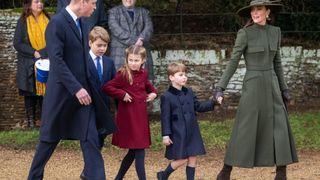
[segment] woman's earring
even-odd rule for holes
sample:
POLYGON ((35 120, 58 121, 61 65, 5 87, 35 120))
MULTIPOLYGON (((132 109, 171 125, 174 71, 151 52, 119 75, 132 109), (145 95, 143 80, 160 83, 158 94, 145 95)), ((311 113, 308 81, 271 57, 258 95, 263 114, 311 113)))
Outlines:
POLYGON ((269 22, 271 19, 269 16, 270 15, 267 15, 266 18, 269 22))

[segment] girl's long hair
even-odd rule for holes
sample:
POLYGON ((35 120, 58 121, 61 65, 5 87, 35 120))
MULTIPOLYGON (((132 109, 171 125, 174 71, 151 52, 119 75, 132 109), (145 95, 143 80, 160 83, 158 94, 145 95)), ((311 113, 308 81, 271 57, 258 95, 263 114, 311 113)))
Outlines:
POLYGON ((126 49, 125 52, 125 60, 124 64, 119 70, 124 77, 125 77, 128 81, 132 86, 133 81, 132 72, 128 65, 128 58, 129 54, 140 55, 144 62, 146 60, 147 52, 146 54, 146 50, 143 46, 133 45, 132 45, 126 49))

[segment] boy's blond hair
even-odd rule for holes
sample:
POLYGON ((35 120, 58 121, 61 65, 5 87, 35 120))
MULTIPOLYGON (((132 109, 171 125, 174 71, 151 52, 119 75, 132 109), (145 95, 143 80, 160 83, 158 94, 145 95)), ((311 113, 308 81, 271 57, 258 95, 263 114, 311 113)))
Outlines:
POLYGON ((110 39, 108 32, 102 27, 100 26, 96 26, 90 31, 89 36, 89 40, 92 42, 97 41, 95 40, 100 39, 107 43, 109 43, 110 39))
POLYGON ((173 62, 169 64, 168 63, 167 71, 168 79, 171 74, 173 76, 175 73, 180 72, 187 72, 187 68, 183 63, 179 62, 173 62))

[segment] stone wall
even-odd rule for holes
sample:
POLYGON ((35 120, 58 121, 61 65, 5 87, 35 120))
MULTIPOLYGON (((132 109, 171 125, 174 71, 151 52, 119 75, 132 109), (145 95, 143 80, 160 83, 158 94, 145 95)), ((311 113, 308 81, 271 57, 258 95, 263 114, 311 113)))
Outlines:
MULTIPOLYGON (((212 94, 213 86, 217 83, 223 72, 228 62, 231 51, 231 47, 225 49, 205 50, 176 50, 154 51, 152 53, 154 61, 155 73, 156 78, 154 82, 160 93, 164 92, 167 88, 169 83, 166 74, 166 67, 168 63, 179 60, 185 62, 188 67, 188 85, 192 87, 200 100, 208 99, 212 94)), ((1 79, 0 84, 0 129, 8 129, 12 127, 17 123, 25 118, 25 114, 23 106, 23 98, 18 96, 15 77, 16 73, 16 56, 15 51, 12 45, 14 30, 19 15, 17 14, 4 11, 0 11, 0 75, 1 79)), ((314 106, 319 107, 320 97, 320 49, 306 49, 303 47, 299 46, 297 47, 282 47, 281 52, 285 75, 295 103, 294 107, 305 107, 314 106)), ((226 102, 223 106, 218 108, 214 113, 205 113, 213 120, 222 116, 228 116, 233 115, 237 105, 241 92, 242 82, 245 72, 245 65, 243 60, 241 60, 238 68, 231 80, 226 91, 226 102)), ((155 115, 159 115, 159 97, 154 103, 150 105, 150 112, 155 115)))
MULTIPOLYGON (((212 50, 169 50, 162 52, 154 50, 153 55, 157 80, 155 82, 161 93, 168 87, 168 81, 166 78, 166 68, 167 64, 173 61, 184 61, 188 67, 188 83, 196 92, 200 99, 208 99, 212 94, 213 87, 217 83, 228 63, 228 60, 231 54, 231 48, 226 49, 212 50)), ((304 107, 317 106, 320 101, 320 49, 305 49, 300 46, 296 47, 281 47, 281 54, 284 73, 289 88, 294 101, 294 106, 304 107)), ((226 96, 226 101, 225 108, 232 110, 236 109, 240 97, 243 79, 246 71, 243 58, 240 62, 237 70, 231 79, 225 92, 226 96)), ((154 106, 153 111, 158 113, 159 109, 159 106, 154 106)))
POLYGON ((1 77, 0 86, 0 129, 6 129, 13 126, 25 117, 23 98, 18 95, 16 84, 16 52, 13 47, 13 42, 12 44, 16 24, 19 17, 19 15, 17 14, 1 10, 0 13, 0 79, 1 77))

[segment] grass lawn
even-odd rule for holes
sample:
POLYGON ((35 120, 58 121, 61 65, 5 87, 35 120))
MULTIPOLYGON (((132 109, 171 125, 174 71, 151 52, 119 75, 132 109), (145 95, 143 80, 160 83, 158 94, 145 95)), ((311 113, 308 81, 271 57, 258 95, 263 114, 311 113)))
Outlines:
MULTIPOLYGON (((312 112, 296 113, 292 113, 289 117, 293 134, 295 138, 297 148, 300 150, 320 150, 320 111, 316 112, 312 112)), ((230 136, 230 134, 234 120, 229 119, 222 122, 214 122, 203 120, 199 122, 204 142, 207 149, 224 149, 225 146, 230 136)), ((18 149, 23 149, 34 148, 38 140, 39 130, 32 130, 28 131, 24 130, 15 130, 13 131, 4 131, 0 132, 0 146, 18 149)), ((151 151, 152 150, 158 151, 163 149, 161 133, 161 127, 159 121, 151 121, 152 143, 151 151)), ((70 141, 64 140, 59 145, 60 148, 79 148, 79 141, 70 141)), ((105 144, 107 148, 115 148, 114 146, 110 145, 111 137, 110 135, 106 140, 105 144)))

